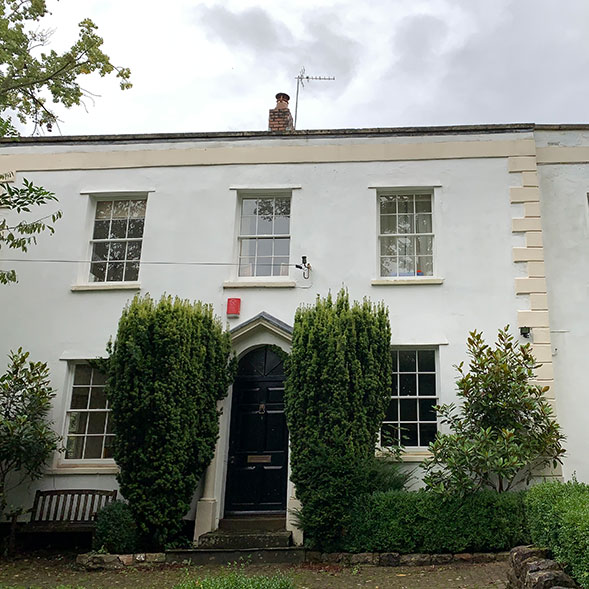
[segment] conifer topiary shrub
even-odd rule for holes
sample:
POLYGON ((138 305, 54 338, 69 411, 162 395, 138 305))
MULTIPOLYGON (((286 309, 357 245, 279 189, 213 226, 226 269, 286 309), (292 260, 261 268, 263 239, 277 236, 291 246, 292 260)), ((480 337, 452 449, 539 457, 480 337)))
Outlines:
POLYGON ((188 510, 200 476, 212 459, 219 428, 217 402, 225 396, 233 375, 230 337, 215 317, 210 306, 165 296, 157 303, 148 296, 136 298, 124 309, 108 363, 108 396, 114 423, 114 457, 120 469, 118 477, 121 492, 128 502, 143 543, 147 548, 158 548, 175 538, 181 528, 182 518, 188 510))
POLYGON ((298 515, 308 545, 325 549, 335 548, 346 531, 350 508, 355 496, 371 491, 370 475, 378 433, 391 391, 390 329, 387 310, 382 304, 375 306, 367 300, 350 305, 347 292, 342 290, 333 302, 331 295, 324 299, 318 298, 314 306, 298 308, 295 316, 292 349, 287 365, 285 408, 290 435, 291 475, 302 507, 298 515))

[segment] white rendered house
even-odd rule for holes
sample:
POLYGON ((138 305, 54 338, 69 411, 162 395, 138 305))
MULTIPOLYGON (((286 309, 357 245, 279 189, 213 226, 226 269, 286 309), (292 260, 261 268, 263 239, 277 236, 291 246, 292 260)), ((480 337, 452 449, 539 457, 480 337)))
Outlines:
MULTIPOLYGON (((295 308, 346 286, 352 299, 383 300, 389 308, 395 364, 393 398, 383 428, 389 434, 403 427, 407 461, 421 461, 438 427, 433 405, 455 400, 455 365, 465 358, 467 332, 482 329, 490 341, 506 323, 517 333, 526 326, 538 361, 537 382, 551 386, 547 395, 568 438, 563 475, 589 481, 585 419, 589 404, 589 389, 581 369, 588 351, 589 311, 586 304, 589 269, 589 126, 490 125, 457 127, 291 131, 286 95, 278 95, 278 106, 270 112, 271 131, 117 136, 30 138, 0 143, 0 172, 14 172, 15 183, 25 178, 57 194, 63 215, 52 237, 43 234, 27 255, 3 251, 2 268, 16 268, 20 283, 0 288, 3 327, 0 333, 2 369, 9 350, 22 346, 36 359, 48 362, 57 394, 52 414, 56 430, 65 437, 66 453, 58 453, 42 481, 20 488, 13 499, 29 507, 36 488, 116 488, 116 466, 110 455, 111 436, 102 376, 84 362, 103 355, 126 302, 138 292, 158 298, 163 292, 213 304, 217 314, 228 323, 242 372, 222 405, 221 432, 215 457, 204 476, 189 517, 195 520, 195 537, 214 529, 227 513, 286 512, 297 504, 288 477, 288 440, 281 402, 283 376, 279 359, 268 345, 288 351, 295 308), (253 382, 260 396, 242 401, 253 382), (254 404, 261 418, 247 421, 254 404)), ((288 514, 287 527, 301 540, 288 514)))

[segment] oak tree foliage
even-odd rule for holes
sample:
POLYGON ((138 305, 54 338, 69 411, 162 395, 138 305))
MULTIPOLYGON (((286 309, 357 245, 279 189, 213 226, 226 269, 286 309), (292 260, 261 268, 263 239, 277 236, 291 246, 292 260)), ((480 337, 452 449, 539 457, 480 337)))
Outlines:
POLYGON ((448 426, 449 433, 438 433, 434 442, 430 444, 431 458, 424 462, 425 473, 424 480, 428 488, 441 493, 455 493, 464 494, 486 488, 501 492, 510 490, 521 483, 529 483, 534 471, 550 464, 557 465, 565 451, 562 445, 564 438, 555 420, 552 408, 544 395, 549 389, 532 383, 537 365, 530 344, 520 345, 510 333, 507 326, 499 331, 495 346, 486 345, 481 332, 471 331, 467 341, 469 363, 468 371, 462 362, 458 367, 457 395, 461 402, 459 408, 454 404, 443 405, 437 409, 440 421, 448 426))
POLYGON ((114 425, 114 457, 120 469, 118 477, 122 494, 128 502, 137 523, 140 536, 147 548, 158 548, 175 539, 182 527, 182 518, 188 511, 200 477, 212 459, 219 430, 219 413, 216 403, 225 396, 234 373, 229 332, 225 331, 209 305, 164 296, 158 303, 147 297, 136 297, 124 310, 120 319, 116 338, 107 363, 108 370, 107 393, 114 425))
MULTIPOLYGON (((84 99, 93 96, 80 85, 80 77, 94 73, 103 77, 113 73, 119 80, 121 89, 131 88, 129 68, 114 66, 109 57, 102 49, 103 40, 98 34, 96 25, 88 17, 78 24, 77 40, 66 50, 61 53, 47 47, 54 31, 42 27, 45 17, 50 14, 45 0, 0 0, 0 136, 6 141, 19 141, 18 132, 14 125, 15 121, 34 124, 34 132, 41 130, 51 131, 58 120, 55 105, 70 107, 84 104, 84 99)), ((62 216, 59 210, 38 218, 25 214, 38 206, 57 199, 53 193, 24 180, 22 186, 14 186, 7 182, 6 174, 0 174, 0 209, 9 213, 0 215, 0 248, 14 249, 26 252, 28 247, 36 242, 36 236, 46 230, 53 234, 53 223, 62 216)), ((16 271, 12 270, 0 270, 0 283, 5 284, 17 281, 16 271)))

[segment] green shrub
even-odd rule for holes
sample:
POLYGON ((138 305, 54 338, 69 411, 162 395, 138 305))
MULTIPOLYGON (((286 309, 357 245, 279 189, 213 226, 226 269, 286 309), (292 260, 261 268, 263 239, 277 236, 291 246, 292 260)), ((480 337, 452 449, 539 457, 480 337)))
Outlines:
POLYGON ((299 517, 307 545, 331 550, 339 541, 355 496, 370 490, 367 474, 371 467, 378 434, 391 391, 390 329, 387 312, 383 305, 374 306, 368 300, 350 305, 347 293, 342 289, 334 302, 330 295, 325 299, 318 298, 314 306, 298 308, 295 316, 291 354, 286 365, 285 408, 289 429, 292 472, 291 477, 302 505, 299 517))
POLYGON ((175 540, 182 528, 182 518, 188 510, 200 477, 212 459, 219 430, 219 414, 216 403, 225 396, 233 376, 230 337, 214 314, 211 306, 165 296, 157 303, 147 296, 136 297, 123 311, 108 363, 109 378, 107 390, 114 428, 114 457, 120 469, 118 476, 121 492, 128 502, 138 527, 142 542, 148 549, 157 549, 175 540))
POLYGON ((523 492, 501 494, 491 491, 483 491, 461 498, 457 496, 447 497, 428 491, 421 490, 416 492, 397 491, 372 493, 358 499, 348 519, 348 526, 342 539, 342 548, 353 552, 376 551, 442 553, 452 553, 468 551, 501 551, 529 541, 523 503, 523 492))
POLYGON ((96 526, 93 541, 93 550, 105 550, 110 553, 119 554, 125 554, 134 553, 137 548, 137 530, 135 522, 129 506, 125 503, 121 501, 116 501, 107 505, 98 512, 96 518, 96 526))
POLYGON ((174 589, 294 589, 294 585, 292 580, 280 574, 271 576, 247 576, 241 572, 230 572, 232 573, 194 580, 188 579, 174 586, 174 589))
POLYGON ((568 570, 583 587, 589 587, 589 485, 573 481, 568 483, 546 482, 535 486, 529 491, 526 501, 526 514, 533 542, 537 545, 547 547, 551 550, 555 558, 564 564, 568 570))
POLYGON ((551 464, 556 467, 565 451, 562 445, 564 438, 554 418, 552 408, 543 395, 549 389, 532 384, 537 366, 530 344, 520 345, 508 331, 508 326, 499 331, 495 346, 486 345, 481 332, 471 331, 467 341, 469 364, 467 371, 462 363, 456 367, 460 376, 457 382, 457 396, 461 402, 458 408, 452 403, 438 407, 438 420, 449 427, 450 433, 438 432, 434 442, 430 444, 431 457, 422 463, 425 473, 423 479, 426 487, 440 493, 459 493, 463 495, 482 489, 493 489, 500 492, 512 490, 519 485, 530 483, 533 471, 551 464))

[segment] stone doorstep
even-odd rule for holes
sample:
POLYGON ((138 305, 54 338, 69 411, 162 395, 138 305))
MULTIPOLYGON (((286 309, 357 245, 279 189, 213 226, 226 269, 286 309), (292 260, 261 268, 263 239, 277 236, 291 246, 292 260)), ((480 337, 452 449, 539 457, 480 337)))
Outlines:
MULTIPOLYGON (((188 563, 200 565, 209 564, 225 564, 233 562, 242 562, 254 564, 286 564, 319 563, 340 564, 344 566, 367 565, 392 567, 403 566, 425 566, 455 563, 485 563, 506 561, 510 554, 506 552, 493 553, 425 554, 401 554, 392 552, 374 553, 324 553, 291 546, 286 547, 251 548, 247 549, 205 548, 167 550, 165 553, 142 553, 121 555, 90 553, 78 555, 75 563, 86 570, 118 569, 128 566, 148 566, 166 563, 188 563)), ((536 569, 538 573, 543 571, 536 569)))
POLYGON ((279 547, 289 547, 292 543, 292 532, 284 530, 266 531, 244 530, 219 530, 204 534, 199 539, 197 550, 204 550, 216 548, 237 550, 244 549, 261 549, 279 547))

